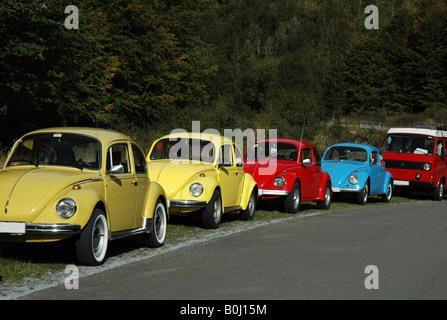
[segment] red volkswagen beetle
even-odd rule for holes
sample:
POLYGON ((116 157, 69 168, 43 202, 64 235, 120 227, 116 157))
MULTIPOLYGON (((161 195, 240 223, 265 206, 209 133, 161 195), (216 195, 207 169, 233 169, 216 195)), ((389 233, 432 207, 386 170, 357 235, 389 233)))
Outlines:
POLYGON ((259 187, 258 194, 260 200, 266 199, 283 198, 285 211, 292 213, 298 213, 302 201, 317 201, 318 208, 323 209, 329 209, 332 199, 332 190, 330 176, 325 172, 321 170, 320 157, 316 148, 307 142, 290 139, 267 139, 261 140, 249 145, 244 155, 244 168, 245 172, 250 173, 255 179, 259 187))

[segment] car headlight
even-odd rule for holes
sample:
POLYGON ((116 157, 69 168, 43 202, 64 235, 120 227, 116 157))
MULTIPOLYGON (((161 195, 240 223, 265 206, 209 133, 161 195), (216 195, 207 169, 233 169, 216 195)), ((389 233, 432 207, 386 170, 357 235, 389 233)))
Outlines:
POLYGON ((352 174, 351 176, 350 174, 349 181, 352 185, 353 183, 353 185, 358 183, 358 176, 354 174, 352 174))
POLYGON ((76 213, 77 209, 77 205, 75 201, 73 199, 69 198, 64 198, 57 203, 56 208, 56 212, 58 216, 64 219, 68 219, 70 218, 76 213))
POLYGON ((423 169, 427 171, 431 170, 431 163, 425 163, 424 162, 423 169))
POLYGON ((280 176, 279 176, 274 179, 274 185, 277 187, 282 187, 284 186, 286 181, 284 177, 280 176))
POLYGON ((202 184, 200 183, 194 183, 190 186, 189 190, 190 194, 195 197, 196 197, 200 196, 203 192, 204 188, 202 184))

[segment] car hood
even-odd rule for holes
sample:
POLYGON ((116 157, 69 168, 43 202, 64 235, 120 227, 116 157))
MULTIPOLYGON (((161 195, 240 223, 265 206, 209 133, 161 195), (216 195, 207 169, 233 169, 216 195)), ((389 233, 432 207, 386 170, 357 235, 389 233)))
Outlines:
POLYGON ((34 221, 41 212, 58 192, 71 185, 78 182, 92 179, 93 175, 90 173, 81 172, 77 169, 69 170, 54 169, 42 167, 34 167, 36 168, 16 169, 7 169, 0 171, 0 220, 5 221, 22 221, 29 222, 34 221))
POLYGON ((326 172, 331 176, 332 184, 334 187, 338 187, 342 183, 356 170, 360 170, 365 167, 365 163, 360 162, 356 161, 343 160, 341 161, 328 161, 322 162, 322 170, 326 172))
POLYGON ((285 161, 280 161, 271 160, 269 161, 264 161, 260 162, 256 161, 255 163, 248 163, 250 162, 244 164, 244 171, 252 175, 259 186, 261 188, 267 183, 275 178, 281 172, 288 169, 297 167, 297 164, 295 162, 285 161))
POLYGON ((163 188, 168 198, 171 199, 178 193, 191 178, 199 174, 215 169, 215 164, 198 163, 194 161, 176 161, 170 160, 162 161, 161 160, 148 162, 148 167, 150 181, 157 181, 163 188))

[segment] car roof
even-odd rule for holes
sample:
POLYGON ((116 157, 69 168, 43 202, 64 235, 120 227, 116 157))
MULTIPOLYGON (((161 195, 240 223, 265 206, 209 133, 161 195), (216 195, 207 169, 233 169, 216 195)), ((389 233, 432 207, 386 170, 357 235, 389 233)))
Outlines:
POLYGON ((158 139, 156 141, 169 138, 198 138, 200 139, 214 142, 216 144, 217 141, 221 141, 221 144, 226 143, 230 143, 230 145, 233 141, 227 137, 216 134, 203 132, 171 132, 171 133, 164 136, 158 139))
POLYGON ((258 140, 254 143, 270 142, 268 141, 276 140, 276 142, 281 143, 288 143, 303 147, 304 146, 309 146, 314 147, 309 143, 304 141, 293 139, 281 138, 278 138, 274 139, 266 139, 258 140))
POLYGON ((435 129, 415 128, 390 128, 387 133, 389 134, 392 133, 416 134, 420 134, 433 136, 438 137, 447 137, 447 131, 439 129, 439 130, 435 129))
POLYGON ((369 151, 376 151, 380 150, 376 147, 368 144, 358 143, 337 143, 339 144, 335 144, 329 147, 328 148, 328 149, 333 147, 342 146, 347 147, 349 146, 354 147, 363 148, 369 151))
POLYGON ((36 130, 28 133, 26 135, 32 134, 45 133, 72 133, 81 134, 97 138, 102 142, 118 140, 133 140, 126 135, 112 130, 96 128, 80 127, 51 127, 53 128, 48 128, 36 130))

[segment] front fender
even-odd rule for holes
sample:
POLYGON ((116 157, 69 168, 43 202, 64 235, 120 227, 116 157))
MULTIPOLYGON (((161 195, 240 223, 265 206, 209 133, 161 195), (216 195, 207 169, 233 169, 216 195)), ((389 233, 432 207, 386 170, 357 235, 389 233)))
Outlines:
POLYGON ((320 181, 318 196, 319 201, 320 200, 324 200, 325 198, 325 191, 327 183, 329 182, 329 183, 332 188, 332 184, 331 179, 328 173, 323 171, 322 174, 320 181))
POLYGON ((389 182, 392 181, 392 187, 394 191, 394 180, 391 173, 387 171, 386 171, 383 187, 382 185, 382 190, 386 195, 387 191, 387 187, 389 182))
POLYGON ((255 191, 256 200, 257 200, 258 192, 258 187, 256 182, 252 175, 244 172, 243 187, 241 198, 241 204, 242 210, 246 209, 248 205, 250 197, 253 191, 255 191))
MULTIPOLYGON (((362 190, 365 186, 369 178, 369 174, 368 173, 364 171, 361 171, 353 174, 356 174, 358 177, 358 181, 357 186, 358 184, 359 191, 362 190)), ((347 183, 349 183, 349 175, 347 178, 347 183)))
POLYGON ((165 205, 167 213, 169 219, 169 210, 168 206, 167 199, 165 192, 161 185, 154 181, 150 181, 146 194, 143 208, 142 217, 145 218, 152 219, 154 212, 156 203, 159 198, 161 198, 165 205))

